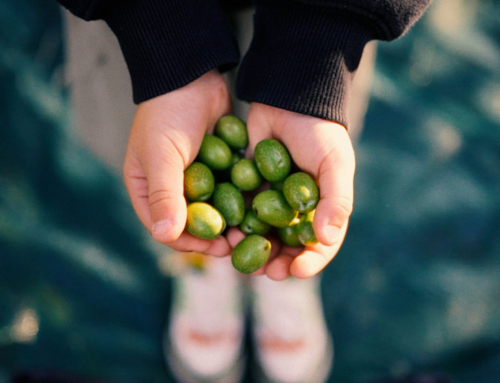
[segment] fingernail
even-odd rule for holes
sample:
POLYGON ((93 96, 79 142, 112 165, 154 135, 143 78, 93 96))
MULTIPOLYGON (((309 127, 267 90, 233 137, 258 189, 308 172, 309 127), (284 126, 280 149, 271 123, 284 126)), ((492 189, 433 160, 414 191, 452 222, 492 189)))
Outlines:
POLYGON ((325 231, 327 236, 331 243, 332 244, 333 244, 340 234, 340 230, 337 226, 329 225, 326 229, 325 231))
POLYGON ((172 226, 172 222, 168 220, 164 220, 156 223, 152 226, 152 230, 153 234, 162 235, 168 232, 172 226))

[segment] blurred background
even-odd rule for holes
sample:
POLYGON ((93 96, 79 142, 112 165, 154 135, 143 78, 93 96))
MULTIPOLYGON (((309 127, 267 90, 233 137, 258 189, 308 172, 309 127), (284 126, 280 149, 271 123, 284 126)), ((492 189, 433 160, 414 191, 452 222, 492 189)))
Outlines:
MULTIPOLYGON (((404 377, 417 372, 437 373, 457 383, 499 383, 500 375, 500 3, 493 0, 435 0, 423 19, 397 42, 379 44, 365 125, 357 146, 356 206, 346 241, 340 253, 324 273, 322 288, 327 318, 336 343, 335 367, 329 382, 356 383, 404 377)), ((63 17, 55 0, 0 0, 0 382, 8 382, 13 373, 28 370, 58 371, 110 382, 173 382, 162 357, 161 338, 170 303, 169 251, 153 243, 133 213, 118 171, 89 150, 77 133, 63 68, 64 58, 63 17)))

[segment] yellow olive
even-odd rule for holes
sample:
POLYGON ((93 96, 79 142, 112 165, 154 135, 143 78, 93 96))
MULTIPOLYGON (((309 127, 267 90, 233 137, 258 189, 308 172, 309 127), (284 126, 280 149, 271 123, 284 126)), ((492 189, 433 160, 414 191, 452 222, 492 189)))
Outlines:
POLYGON ((225 219, 219 211, 209 204, 205 202, 193 202, 187 206, 187 219, 186 230, 194 236, 204 239, 215 239, 223 232, 226 226, 225 219))

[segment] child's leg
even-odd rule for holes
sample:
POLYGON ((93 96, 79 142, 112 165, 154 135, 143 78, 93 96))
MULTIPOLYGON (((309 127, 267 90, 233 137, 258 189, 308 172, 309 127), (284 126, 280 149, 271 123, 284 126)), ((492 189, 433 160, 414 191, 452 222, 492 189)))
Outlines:
MULTIPOLYGON (((170 324, 165 334, 165 357, 181 382, 193 382, 225 381, 236 383, 243 369, 241 350, 243 336, 244 316, 239 274, 233 269, 228 258, 203 257, 206 261, 201 271, 189 266, 173 278, 176 291, 170 324)), ((70 89, 76 129, 82 140, 97 157, 120 175, 130 128, 136 108, 132 101, 130 78, 116 38, 103 21, 88 23, 77 18, 65 11, 66 47, 66 62, 65 75, 70 89)), ((180 259, 185 255, 174 254, 180 259)))
POLYGON ((292 278, 282 281, 273 281, 265 276, 253 277, 251 284, 253 291, 253 331, 257 357, 261 370, 262 377, 259 381, 267 382, 296 383, 320 383, 325 381, 333 363, 333 343, 328 331, 323 313, 322 304, 319 292, 319 277, 303 280, 292 278))
MULTIPOLYGON (((328 332, 323 312, 319 290, 320 276, 309 280, 290 279, 278 282, 274 282, 264 277, 252 277, 251 287, 253 292, 253 330, 257 360, 260 366, 261 381, 288 383, 306 383, 325 382, 333 362, 333 341, 328 332)), ((370 92, 376 49, 376 43, 370 43, 366 48, 353 84, 350 102, 350 122, 349 133, 354 143, 359 139, 362 129, 370 92)), ((252 31, 252 10, 236 13, 235 22, 237 26, 241 51, 245 52, 249 45, 252 31)), ((245 120, 248 112, 248 105, 235 99, 234 103, 235 113, 245 120)), ((229 85, 234 87, 235 72, 228 74, 229 85)))
POLYGON ((239 274, 233 268, 229 257, 219 258, 193 253, 179 253, 178 257, 185 260, 185 265, 174 280, 175 290, 171 317, 168 329, 165 333, 164 346, 167 361, 177 378, 183 383, 196 382, 221 382, 235 383, 239 381, 244 369, 244 359, 242 355, 244 328, 244 303, 241 279, 239 274))

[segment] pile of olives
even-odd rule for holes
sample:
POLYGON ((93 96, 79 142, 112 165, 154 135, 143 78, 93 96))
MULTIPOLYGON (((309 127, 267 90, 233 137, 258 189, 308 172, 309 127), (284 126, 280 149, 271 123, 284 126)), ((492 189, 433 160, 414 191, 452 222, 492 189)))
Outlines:
POLYGON ((214 239, 223 234, 227 227, 238 227, 247 236, 235 246, 231 257, 233 266, 242 273, 251 273, 257 270, 267 262, 271 252, 271 243, 265 236, 274 230, 285 245, 292 246, 301 246, 317 243, 312 225, 315 209, 319 199, 319 190, 312 176, 296 168, 286 147, 276 139, 264 139, 256 145, 253 159, 245 158, 245 151, 249 145, 246 123, 235 115, 225 115, 217 123, 213 133, 205 135, 196 159, 185 171, 184 184, 185 196, 188 203, 186 230, 195 236, 205 239, 214 239))

